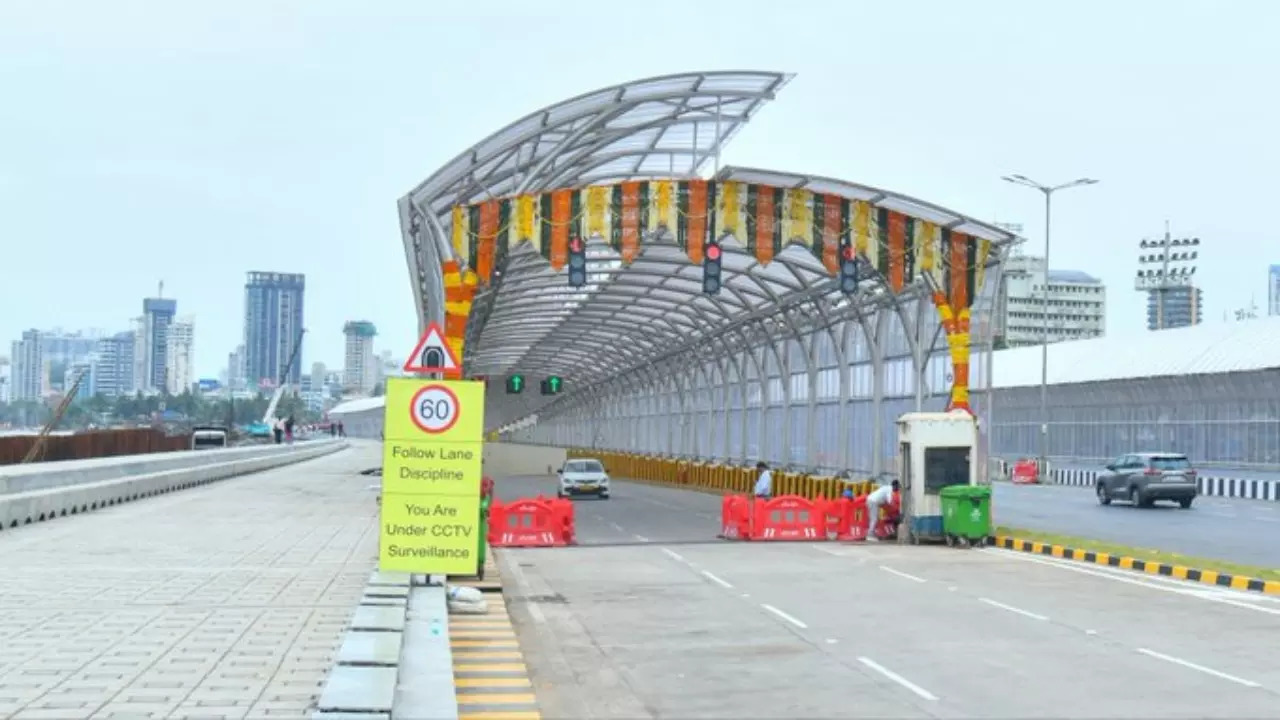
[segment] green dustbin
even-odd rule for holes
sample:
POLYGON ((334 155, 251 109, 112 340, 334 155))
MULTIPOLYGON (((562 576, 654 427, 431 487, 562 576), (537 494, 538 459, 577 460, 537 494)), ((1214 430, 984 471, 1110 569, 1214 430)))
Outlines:
POLYGON ((478 546, 478 560, 477 577, 483 581, 485 573, 488 519, 489 517, 490 497, 486 495, 481 497, 478 546))
POLYGON ((976 544, 986 544, 991 532, 991 489, 987 486, 955 485, 942 488, 940 492, 941 507, 943 518, 943 531, 948 544, 952 545, 958 542, 963 545, 976 544))

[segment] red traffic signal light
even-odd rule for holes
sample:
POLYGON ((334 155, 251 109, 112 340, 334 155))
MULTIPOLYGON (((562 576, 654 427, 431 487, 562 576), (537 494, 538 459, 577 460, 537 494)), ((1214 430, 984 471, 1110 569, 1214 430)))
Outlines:
POLYGON ((716 261, 720 260, 722 251, 718 244, 713 243, 708 245, 705 251, 706 260, 716 261))
POLYGON ((577 253, 582 252, 583 248, 583 244, 581 238, 573 238, 570 242, 569 248, 571 252, 577 253))
POLYGON ((842 248, 842 258, 846 260, 851 260, 855 259, 855 250, 851 245, 847 245, 842 248))

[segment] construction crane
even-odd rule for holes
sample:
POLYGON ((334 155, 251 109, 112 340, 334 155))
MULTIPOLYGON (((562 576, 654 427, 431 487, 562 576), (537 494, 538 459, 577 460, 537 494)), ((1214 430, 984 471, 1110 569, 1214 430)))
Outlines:
POLYGON ((81 383, 88 373, 86 368, 77 374, 70 388, 66 390, 59 404, 55 409, 53 415, 41 430, 32 446, 24 457, 21 463, 37 462, 43 458, 45 451, 48 437, 75 398, 81 383))
POLYGON ((263 416, 262 423, 270 425, 274 417, 279 403, 287 386, 288 378, 292 368, 297 359, 306 329, 300 331, 287 364, 282 370, 277 388, 263 416))

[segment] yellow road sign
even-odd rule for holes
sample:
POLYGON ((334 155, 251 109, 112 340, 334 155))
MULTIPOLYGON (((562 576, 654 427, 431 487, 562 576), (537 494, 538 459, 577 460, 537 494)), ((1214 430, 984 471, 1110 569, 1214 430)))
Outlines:
POLYGON ((390 378, 388 382, 386 396, 384 434, 385 440, 398 440, 448 442, 479 442, 483 440, 484 415, 484 383, 474 381, 447 381, 406 378, 390 378))
POLYGON ((480 382, 393 378, 388 381, 385 410, 379 568, 383 570, 423 574, 470 575, 477 573, 481 530, 479 520, 483 446, 484 408, 484 384, 480 382))
POLYGON ((477 572, 480 527, 478 522, 480 506, 479 493, 463 495, 413 495, 384 493, 381 503, 381 528, 379 568, 384 571, 453 575, 471 575, 477 572))
POLYGON ((454 442, 450 443, 412 442, 388 439, 384 442, 382 484, 384 492, 418 494, 478 494, 482 471, 483 442, 454 442))

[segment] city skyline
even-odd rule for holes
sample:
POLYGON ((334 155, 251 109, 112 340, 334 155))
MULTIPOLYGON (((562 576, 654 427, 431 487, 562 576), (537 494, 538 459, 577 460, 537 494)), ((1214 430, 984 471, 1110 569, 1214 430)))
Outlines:
MULTIPOLYGON (((133 333, 145 330, 147 303, 158 299, 176 304, 179 299, 175 297, 154 298, 140 292, 141 301, 134 299, 133 303, 143 302, 142 313, 122 307, 119 313, 119 320, 113 324, 99 321, 92 324, 78 325, 74 317, 64 315, 50 323, 23 322, 20 314, 12 313, 5 319, 16 320, 18 330, 7 337, 0 336, 0 359, 11 361, 13 354, 12 345, 30 330, 36 330, 42 334, 63 337, 79 336, 89 340, 101 340, 126 332, 133 333)), ((299 367, 305 368, 316 362, 340 368, 345 352, 346 337, 344 331, 345 317, 356 317, 351 313, 345 313, 328 326, 319 326, 317 332, 309 330, 300 355, 299 367), (320 346, 321 350, 313 350, 312 346, 320 346)), ((241 326, 238 339, 222 348, 209 339, 207 331, 201 329, 191 375, 197 380, 217 378, 225 374, 228 367, 228 355, 244 345, 243 330, 241 326)), ((166 311, 166 322, 175 319, 191 319, 199 325, 202 315, 206 318, 226 312, 190 310, 190 305, 184 302, 182 307, 187 310, 175 308, 171 319, 166 311)), ((397 346, 411 347, 418 337, 414 334, 395 344, 397 352, 405 352, 397 346)), ((245 309, 239 304, 234 315, 243 322, 245 309)), ((242 273, 239 289, 230 291, 243 298, 244 284, 242 273)), ((376 326, 380 321, 364 320, 376 326)), ((164 351, 160 349, 159 358, 164 359, 164 351)), ((139 364, 146 363, 139 357, 139 364)))

